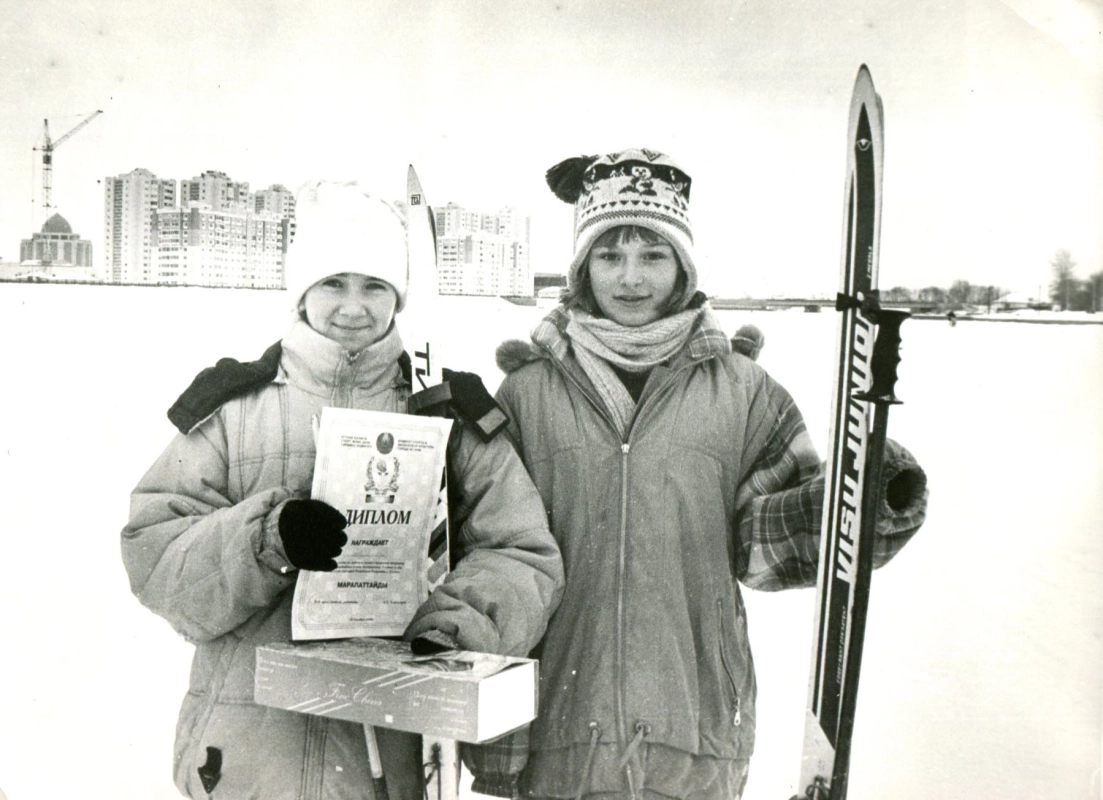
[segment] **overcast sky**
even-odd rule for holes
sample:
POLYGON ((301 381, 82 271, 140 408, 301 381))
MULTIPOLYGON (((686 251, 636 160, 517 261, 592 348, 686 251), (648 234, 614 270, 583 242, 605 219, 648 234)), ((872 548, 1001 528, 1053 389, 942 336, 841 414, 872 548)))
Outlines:
POLYGON ((97 108, 105 112, 55 150, 53 203, 102 258, 103 179, 141 167, 175 181, 218 169, 258 190, 277 182, 293 188, 309 177, 360 178, 391 198, 403 195, 406 164, 416 165, 430 204, 452 201, 484 212, 512 204, 532 216, 532 263, 538 271, 563 271, 570 254, 571 210, 552 196, 542 180, 545 169, 565 157, 644 145, 673 155, 693 178, 691 204, 700 261, 709 273, 705 288, 722 295, 788 293, 830 295, 837 286, 848 100, 859 64, 869 65, 886 115, 885 194, 882 225, 881 286, 947 286, 956 278, 1034 294, 1049 281, 1049 263, 1058 247, 1071 250, 1081 278, 1103 269, 1103 0, 779 0, 579 2, 575 0, 397 0, 393 2, 205 0, 159 2, 7 0, 0 31, 0 260, 17 260, 20 240, 42 225, 39 155, 44 117, 55 141, 97 108))

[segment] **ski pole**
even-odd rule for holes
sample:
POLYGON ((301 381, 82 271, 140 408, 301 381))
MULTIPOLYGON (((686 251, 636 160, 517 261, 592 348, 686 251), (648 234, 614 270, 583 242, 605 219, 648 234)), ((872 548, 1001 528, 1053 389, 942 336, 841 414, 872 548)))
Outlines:
POLYGON ((373 792, 376 800, 389 800, 386 780, 374 728, 370 725, 363 725, 372 781, 373 792))
POLYGON ((426 772, 426 797, 430 800, 459 800, 460 763, 458 745, 455 740, 424 736, 424 756, 428 759, 425 764, 426 772))
POLYGON ((900 327, 903 321, 910 316, 909 312, 876 308, 867 315, 878 326, 870 367, 872 379, 870 389, 855 395, 855 399, 870 403, 874 411, 873 428, 867 443, 865 484, 863 488, 858 571, 853 612, 853 632, 848 659, 849 688, 841 699, 839 744, 836 751, 829 800, 845 800, 848 786, 850 756, 865 628, 867 616, 875 532, 881 495, 881 488, 889 406, 902 403, 895 395, 896 368, 900 361, 899 348, 901 342, 900 327))

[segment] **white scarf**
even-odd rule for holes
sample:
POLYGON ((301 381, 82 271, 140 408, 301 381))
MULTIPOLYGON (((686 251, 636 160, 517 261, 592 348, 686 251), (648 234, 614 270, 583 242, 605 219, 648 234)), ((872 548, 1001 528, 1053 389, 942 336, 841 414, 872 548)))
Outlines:
POLYGON ((596 318, 577 307, 571 310, 565 332, 571 341, 575 358, 594 386, 611 415, 620 434, 624 436, 635 413, 636 404, 624 384, 612 369, 611 364, 630 372, 646 372, 668 360, 684 346, 704 307, 677 313, 641 326, 624 326, 606 318, 596 318))

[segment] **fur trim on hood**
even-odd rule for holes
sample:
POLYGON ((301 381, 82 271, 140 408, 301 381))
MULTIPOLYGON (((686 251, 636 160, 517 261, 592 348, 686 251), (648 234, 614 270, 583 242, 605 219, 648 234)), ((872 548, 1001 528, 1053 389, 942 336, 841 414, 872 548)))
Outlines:
POLYGON ((546 357, 541 348, 531 342, 516 339, 503 342, 496 350, 496 362, 499 368, 506 374, 510 373, 528 364, 546 357))

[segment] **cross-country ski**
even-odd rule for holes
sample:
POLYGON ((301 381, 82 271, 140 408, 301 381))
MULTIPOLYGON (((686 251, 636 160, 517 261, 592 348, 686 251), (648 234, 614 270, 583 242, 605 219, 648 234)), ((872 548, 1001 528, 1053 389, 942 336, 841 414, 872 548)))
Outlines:
POLYGON ((907 313, 880 309, 877 286, 884 146, 882 105, 867 67, 861 66, 855 83, 850 111, 841 274, 836 309, 839 314, 836 369, 826 469, 825 495, 816 604, 815 642, 812 655, 804 745, 797 800, 843 800, 846 796, 852 733, 871 576, 874 534, 882 483, 881 470, 889 405, 897 402, 894 391, 900 325, 907 313))

